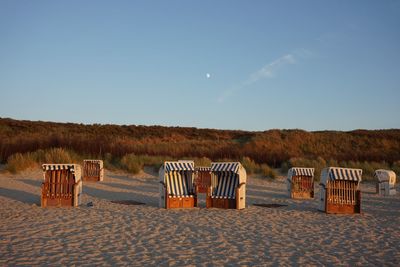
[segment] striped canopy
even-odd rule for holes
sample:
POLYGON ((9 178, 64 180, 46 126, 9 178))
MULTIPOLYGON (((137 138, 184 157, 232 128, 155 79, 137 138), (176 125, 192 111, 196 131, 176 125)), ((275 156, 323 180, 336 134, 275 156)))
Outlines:
POLYGON ((208 172, 206 171, 211 171, 211 168, 209 167, 202 167, 198 166, 200 167, 195 167, 195 171, 203 171, 208 172))
POLYGON ((66 169, 73 171, 78 168, 79 165, 75 164, 43 164, 42 167, 43 171, 52 170, 68 170, 66 169))
POLYGON ((86 162, 95 163, 101 164, 104 162, 101 160, 90 159, 86 159, 82 161, 86 162))
POLYGON ((301 176, 299 175, 306 176, 314 176, 314 168, 295 167, 294 167, 290 169, 289 168, 289 173, 292 173, 293 176, 301 176))
POLYGON ((361 182, 362 178, 362 170, 360 169, 345 168, 335 167, 329 167, 324 169, 323 169, 321 173, 321 184, 326 185, 328 181, 340 180, 361 182))
POLYGON ((342 180, 357 181, 361 181, 362 177, 362 171, 361 169, 341 168, 335 167, 331 167, 329 171, 329 176, 330 180, 342 180))
POLYGON ((165 162, 165 169, 167 172, 174 171, 182 171, 180 170, 187 171, 194 171, 194 162, 192 161, 178 161, 176 162, 165 162))
POLYGON ((240 163, 238 162, 231 162, 225 163, 227 162, 222 162, 220 163, 212 163, 211 166, 211 171, 215 172, 226 171, 237 173, 239 172, 240 163))

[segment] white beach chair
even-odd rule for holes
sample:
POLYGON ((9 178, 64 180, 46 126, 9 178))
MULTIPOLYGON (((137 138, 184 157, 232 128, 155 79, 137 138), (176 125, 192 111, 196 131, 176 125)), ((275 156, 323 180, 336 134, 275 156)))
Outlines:
POLYGON ((242 165, 238 162, 221 162, 217 163, 212 163, 211 168, 211 188, 209 198, 211 198, 207 202, 207 208, 216 207, 216 208, 235 209, 244 209, 246 201, 246 184, 247 176, 246 171, 242 165))

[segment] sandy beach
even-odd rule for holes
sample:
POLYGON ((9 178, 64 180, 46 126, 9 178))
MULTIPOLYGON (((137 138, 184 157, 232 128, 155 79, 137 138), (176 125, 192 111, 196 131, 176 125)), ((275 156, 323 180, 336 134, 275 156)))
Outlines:
MULTIPOLYGON (((362 183, 362 215, 327 215, 317 210, 317 200, 292 200, 287 198, 284 177, 274 180, 261 179, 249 176, 247 187, 247 208, 242 211, 198 208, 182 210, 167 210, 158 208, 158 178, 151 172, 143 172, 135 176, 106 171, 104 182, 83 184, 82 204, 76 208, 40 208, 42 173, 40 169, 15 175, 0 173, 0 266, 64 265, 95 266, 112 265, 147 266, 151 265, 172 266, 197 265, 201 266, 222 265, 264 266, 273 265, 325 265, 400 266, 400 194, 389 197, 376 196, 374 184, 362 183), (127 205, 110 202, 116 200, 129 200, 144 203, 144 205, 127 205), (271 208, 256 206, 252 204, 281 204, 285 206, 271 208), (86 206, 91 201, 93 206, 86 206)), ((205 206, 202 200, 200 205, 205 206)))

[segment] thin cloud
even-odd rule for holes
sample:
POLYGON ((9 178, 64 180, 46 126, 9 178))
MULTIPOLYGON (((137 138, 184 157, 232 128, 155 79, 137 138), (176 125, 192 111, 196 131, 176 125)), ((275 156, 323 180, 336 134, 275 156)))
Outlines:
POLYGON ((286 65, 297 63, 295 57, 291 54, 287 54, 267 64, 257 71, 249 75, 248 79, 241 84, 240 86, 226 90, 218 97, 217 102, 221 103, 225 101, 229 97, 236 92, 241 90, 244 88, 261 80, 275 77, 277 71, 286 65))
POLYGON ((270 78, 274 77, 279 69, 286 65, 296 63, 296 61, 293 55, 292 54, 288 54, 281 57, 266 65, 256 72, 250 75, 249 79, 245 82, 245 86, 256 82, 263 79, 270 78))

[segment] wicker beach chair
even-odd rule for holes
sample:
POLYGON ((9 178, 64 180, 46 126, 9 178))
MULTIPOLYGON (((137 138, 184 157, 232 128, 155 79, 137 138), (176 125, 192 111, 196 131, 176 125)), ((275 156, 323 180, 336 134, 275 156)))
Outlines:
POLYGON ((103 181, 104 177, 104 173, 103 162, 102 160, 97 160, 87 159, 83 161, 83 181, 90 181, 92 182, 103 181))
POLYGON ((359 188, 359 185, 362 179, 362 170, 360 169, 343 168, 335 167, 324 168, 321 174, 320 193, 320 204, 319 209, 327 213, 339 213, 344 214, 361 213, 361 192, 359 188))
POLYGON ((42 183, 41 204, 42 207, 54 206, 58 207, 63 206, 78 206, 81 201, 82 186, 81 173, 81 169, 80 165, 76 164, 42 164, 44 182, 42 183))
POLYGON ((159 174, 159 183, 160 181, 159 190, 160 196, 159 203, 159 207, 169 209, 174 208, 192 208, 197 206, 197 197, 194 184, 194 161, 174 161, 176 162, 169 161, 171 162, 166 162, 160 167, 159 174))
POLYGON ((374 176, 377 181, 376 188, 377 193, 382 196, 386 196, 395 195, 396 193, 395 185, 396 181, 396 173, 390 170, 379 169, 374 172, 374 176))
POLYGON ((207 208, 216 207, 214 208, 237 209, 244 209, 246 201, 246 182, 247 178, 246 171, 242 165, 238 162, 220 162, 216 163, 212 163, 211 168, 211 186, 209 198, 211 198, 207 202, 207 208))
POLYGON ((314 198, 314 168, 293 167, 288 170, 287 185, 288 194, 290 198, 299 199, 307 199, 314 198))

